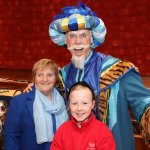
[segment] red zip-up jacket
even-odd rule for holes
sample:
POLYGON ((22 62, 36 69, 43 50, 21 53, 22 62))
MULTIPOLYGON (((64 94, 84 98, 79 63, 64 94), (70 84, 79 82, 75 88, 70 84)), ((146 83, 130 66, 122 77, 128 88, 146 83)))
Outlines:
POLYGON ((92 114, 89 120, 81 124, 81 128, 78 127, 76 122, 74 118, 71 118, 71 120, 64 123, 57 131, 54 137, 50 150, 116 150, 116 146, 115 141, 112 134, 106 125, 96 119, 95 118, 93 114, 92 114))

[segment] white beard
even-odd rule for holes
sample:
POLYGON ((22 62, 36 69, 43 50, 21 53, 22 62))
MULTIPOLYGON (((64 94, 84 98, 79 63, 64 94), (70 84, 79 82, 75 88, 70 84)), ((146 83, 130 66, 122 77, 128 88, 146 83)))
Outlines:
POLYGON ((71 59, 71 60, 75 67, 79 69, 83 69, 84 68, 85 58, 84 56, 78 57, 74 55, 73 55, 71 59))
MULTIPOLYGON (((72 56, 71 60, 75 67, 79 69, 83 69, 84 68, 85 58, 84 56, 80 56, 80 57, 73 55, 72 56)), ((73 45, 69 47, 68 48, 69 51, 76 49, 82 49, 83 48, 84 49, 88 47, 89 47, 89 45, 85 45, 81 44, 82 45, 73 45)))

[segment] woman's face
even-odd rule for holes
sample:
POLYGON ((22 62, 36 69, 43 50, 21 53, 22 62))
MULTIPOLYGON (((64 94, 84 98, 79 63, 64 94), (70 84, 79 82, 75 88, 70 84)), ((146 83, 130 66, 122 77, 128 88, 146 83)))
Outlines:
POLYGON ((53 88, 56 82, 57 78, 55 73, 53 69, 52 71, 50 68, 44 68, 46 69, 41 69, 37 70, 35 76, 34 81, 36 86, 40 91, 42 93, 47 96, 50 96, 53 88))

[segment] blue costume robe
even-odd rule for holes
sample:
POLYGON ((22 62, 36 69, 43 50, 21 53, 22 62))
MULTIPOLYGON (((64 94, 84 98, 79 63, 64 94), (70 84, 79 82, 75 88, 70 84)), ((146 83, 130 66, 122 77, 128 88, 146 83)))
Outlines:
POLYGON ((117 146, 117 150, 134 150, 135 148, 134 140, 134 136, 132 124, 130 116, 128 109, 130 108, 139 124, 141 118, 143 114, 147 109, 150 105, 150 91, 145 88, 135 66, 131 64, 128 66, 124 66, 119 70, 121 60, 93 51, 92 50, 85 62, 84 69, 79 69, 75 68, 73 64, 70 64, 61 69, 62 81, 64 82, 65 92, 67 92, 70 87, 77 81, 86 81, 94 90, 97 96, 96 105, 96 116, 101 120, 106 123, 112 132, 114 136, 117 146), (107 95, 105 100, 106 104, 103 111, 100 103, 102 100, 100 94, 105 93, 104 95, 107 95), (115 69, 110 70, 112 66, 117 66, 113 68, 115 69), (113 72, 113 75, 110 74, 113 72))

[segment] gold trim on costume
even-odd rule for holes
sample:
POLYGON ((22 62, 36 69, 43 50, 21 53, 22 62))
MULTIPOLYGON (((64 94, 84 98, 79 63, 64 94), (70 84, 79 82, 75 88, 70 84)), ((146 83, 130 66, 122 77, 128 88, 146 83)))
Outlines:
POLYGON ((115 81, 121 76, 125 73, 131 68, 134 68, 138 73, 138 68, 134 66, 134 64, 130 62, 126 61, 120 61, 116 63, 102 73, 100 79, 100 89, 101 89, 105 88, 111 84, 115 81))
POLYGON ((62 29, 64 32, 68 32, 69 30, 68 26, 69 18, 64 18, 62 21, 62 29))
POLYGON ((78 29, 84 29, 85 27, 85 20, 83 16, 82 15, 78 15, 77 18, 78 25, 78 29))
MULTIPOLYGON (((116 63, 109 68, 105 70, 105 71, 101 73, 100 80, 100 88, 101 90, 107 87, 113 83, 121 76, 127 72, 130 68, 134 68, 137 72, 138 70, 139 69, 135 67, 131 62, 125 61, 120 61, 116 63)), ((111 90, 112 89, 108 88, 107 89, 102 92, 101 92, 99 96, 100 96, 99 107, 100 116, 103 122, 106 123, 108 107, 108 103, 111 90)))

